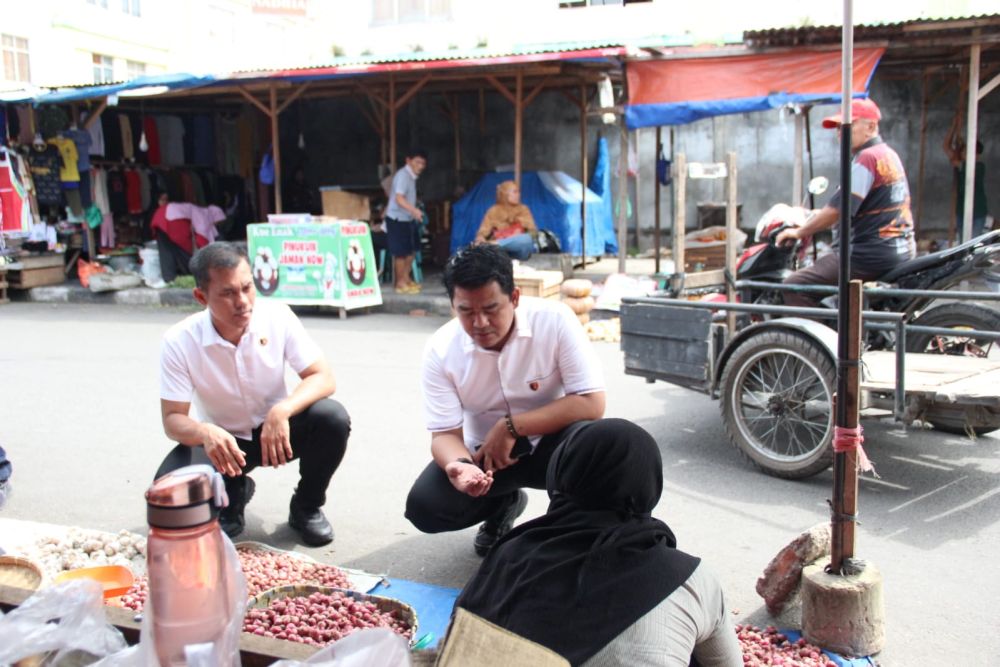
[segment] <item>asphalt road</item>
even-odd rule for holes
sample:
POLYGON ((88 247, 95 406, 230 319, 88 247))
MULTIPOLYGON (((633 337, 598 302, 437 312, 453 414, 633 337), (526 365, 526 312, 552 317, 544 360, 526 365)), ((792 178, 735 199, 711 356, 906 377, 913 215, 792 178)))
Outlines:
MULTIPOLYGON (((170 444, 161 431, 158 404, 158 346, 163 330, 186 314, 184 310, 92 305, 11 303, 0 307, 0 442, 14 462, 13 493, 0 516, 111 530, 145 530, 143 493, 170 444)), ((861 482, 858 555, 875 563, 884 573, 888 646, 879 658, 882 665, 996 665, 1000 651, 998 550, 1000 546, 1000 432, 974 441, 916 428, 905 430, 886 422, 866 422, 867 449, 882 479, 861 482)), ((247 509, 246 538, 306 552, 329 563, 460 588, 479 564, 471 545, 474 529, 445 535, 421 535, 401 515, 410 482, 429 460, 429 439, 421 425, 418 374, 422 346, 443 318, 356 314, 342 321, 331 315, 303 314, 306 326, 331 359, 338 381, 337 395, 353 416, 353 433, 344 463, 333 480, 326 510, 338 534, 332 548, 311 549, 296 545, 286 522, 288 499, 297 475, 295 467, 256 471, 257 494, 247 509)), ((655 514, 671 524, 683 549, 702 557, 722 579, 734 622, 772 623, 753 587, 772 555, 802 530, 828 519, 831 472, 797 483, 764 476, 741 461, 725 437, 716 403, 708 397, 661 383, 650 385, 624 374, 618 344, 596 343, 608 386, 608 415, 632 419, 654 434, 663 452, 666 489, 655 514)), ((543 513, 547 500, 543 491, 531 491, 526 518, 543 513)), ((776 623, 787 627, 797 625, 794 609, 776 623)))

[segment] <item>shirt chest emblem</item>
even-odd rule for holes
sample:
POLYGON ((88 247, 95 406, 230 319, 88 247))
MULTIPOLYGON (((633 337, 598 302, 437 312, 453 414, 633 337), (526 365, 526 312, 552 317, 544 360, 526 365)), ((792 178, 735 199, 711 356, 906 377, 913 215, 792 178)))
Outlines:
POLYGON ((266 346, 268 343, 268 339, 265 337, 261 337, 259 340, 259 344, 262 346, 266 346))
POLYGON ((533 391, 537 391, 539 388, 539 384, 537 381, 533 381, 529 383, 529 388, 533 391))

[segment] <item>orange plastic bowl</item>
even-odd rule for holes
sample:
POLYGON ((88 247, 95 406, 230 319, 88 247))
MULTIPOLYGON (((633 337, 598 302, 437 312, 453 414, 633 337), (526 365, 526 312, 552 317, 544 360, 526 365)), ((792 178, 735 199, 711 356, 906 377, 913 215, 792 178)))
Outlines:
POLYGON ((60 583, 71 580, 83 578, 95 580, 103 585, 105 599, 121 596, 131 588, 135 579, 131 570, 127 567, 120 565, 99 566, 87 567, 62 572, 53 579, 54 583, 60 583))

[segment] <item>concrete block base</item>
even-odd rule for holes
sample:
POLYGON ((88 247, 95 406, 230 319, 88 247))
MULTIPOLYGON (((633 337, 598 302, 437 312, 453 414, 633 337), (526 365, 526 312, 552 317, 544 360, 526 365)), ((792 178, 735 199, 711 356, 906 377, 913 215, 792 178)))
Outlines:
POLYGON ((824 571, 830 560, 825 559, 803 569, 801 591, 803 636, 808 641, 821 647, 846 656, 866 656, 881 651, 885 644, 884 623, 884 610, 881 573, 872 563, 867 562, 859 574, 845 576, 828 574, 824 571))

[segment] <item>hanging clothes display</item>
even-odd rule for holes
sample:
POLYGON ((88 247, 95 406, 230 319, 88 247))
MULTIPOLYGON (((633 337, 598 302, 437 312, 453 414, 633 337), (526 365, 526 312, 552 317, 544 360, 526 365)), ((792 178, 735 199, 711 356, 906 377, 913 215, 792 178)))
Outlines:
POLYGON ((214 126, 211 116, 204 114, 193 117, 193 154, 190 161, 195 164, 202 166, 215 166, 215 145, 214 126))
POLYGON ((154 117, 150 116, 146 116, 143 120, 143 128, 145 132, 148 147, 147 154, 149 165, 160 165, 162 162, 160 143, 160 137, 158 129, 158 125, 154 117))
POLYGON ((28 192, 20 176, 21 171, 16 163, 21 159, 4 147, 0 145, 0 231, 8 233, 13 232, 27 232, 31 229, 33 222, 28 196, 28 192))
POLYGON ((120 113, 118 116, 119 127, 121 136, 122 157, 129 160, 134 159, 134 141, 130 119, 126 113, 120 113))
POLYGON ((121 170, 116 169, 108 170, 107 177, 108 198, 111 215, 124 215, 128 213, 128 205, 126 195, 126 188, 125 177, 121 170))
POLYGON ((127 209, 129 214, 137 215, 143 212, 141 192, 141 180, 137 169, 129 169, 124 171, 125 180, 127 209))
POLYGON ((99 121, 102 125, 105 144, 105 158, 116 160, 122 157, 122 147, 121 128, 118 119, 118 113, 114 111, 106 110, 100 116, 99 121))
POLYGON ((48 140, 49 144, 57 148, 61 157, 61 166, 59 174, 60 181, 67 183, 78 183, 80 179, 77 165, 78 163, 78 156, 75 143, 71 139, 61 134, 48 140))
POLYGON ((163 165, 184 165, 184 124, 179 116, 168 115, 156 116, 157 125, 159 132, 161 156, 163 165))
POLYGON ((33 146, 28 155, 28 161, 34 184, 36 196, 39 206, 62 206, 62 191, 59 173, 62 166, 62 159, 58 149, 54 146, 46 145, 41 151, 33 146))
POLYGON ((86 127, 86 131, 90 137, 89 154, 102 157, 105 155, 105 147, 103 126, 99 121, 95 121, 87 125, 86 120, 90 118, 89 112, 83 111, 80 116, 80 121, 86 127))
POLYGON ((107 181, 107 171, 102 168, 94 168, 92 171, 92 187, 93 201, 103 215, 111 213, 107 181))
POLYGON ((19 143, 26 146, 31 145, 34 140, 35 129, 31 119, 31 108, 27 105, 17 105, 16 110, 20 127, 17 138, 19 143))

